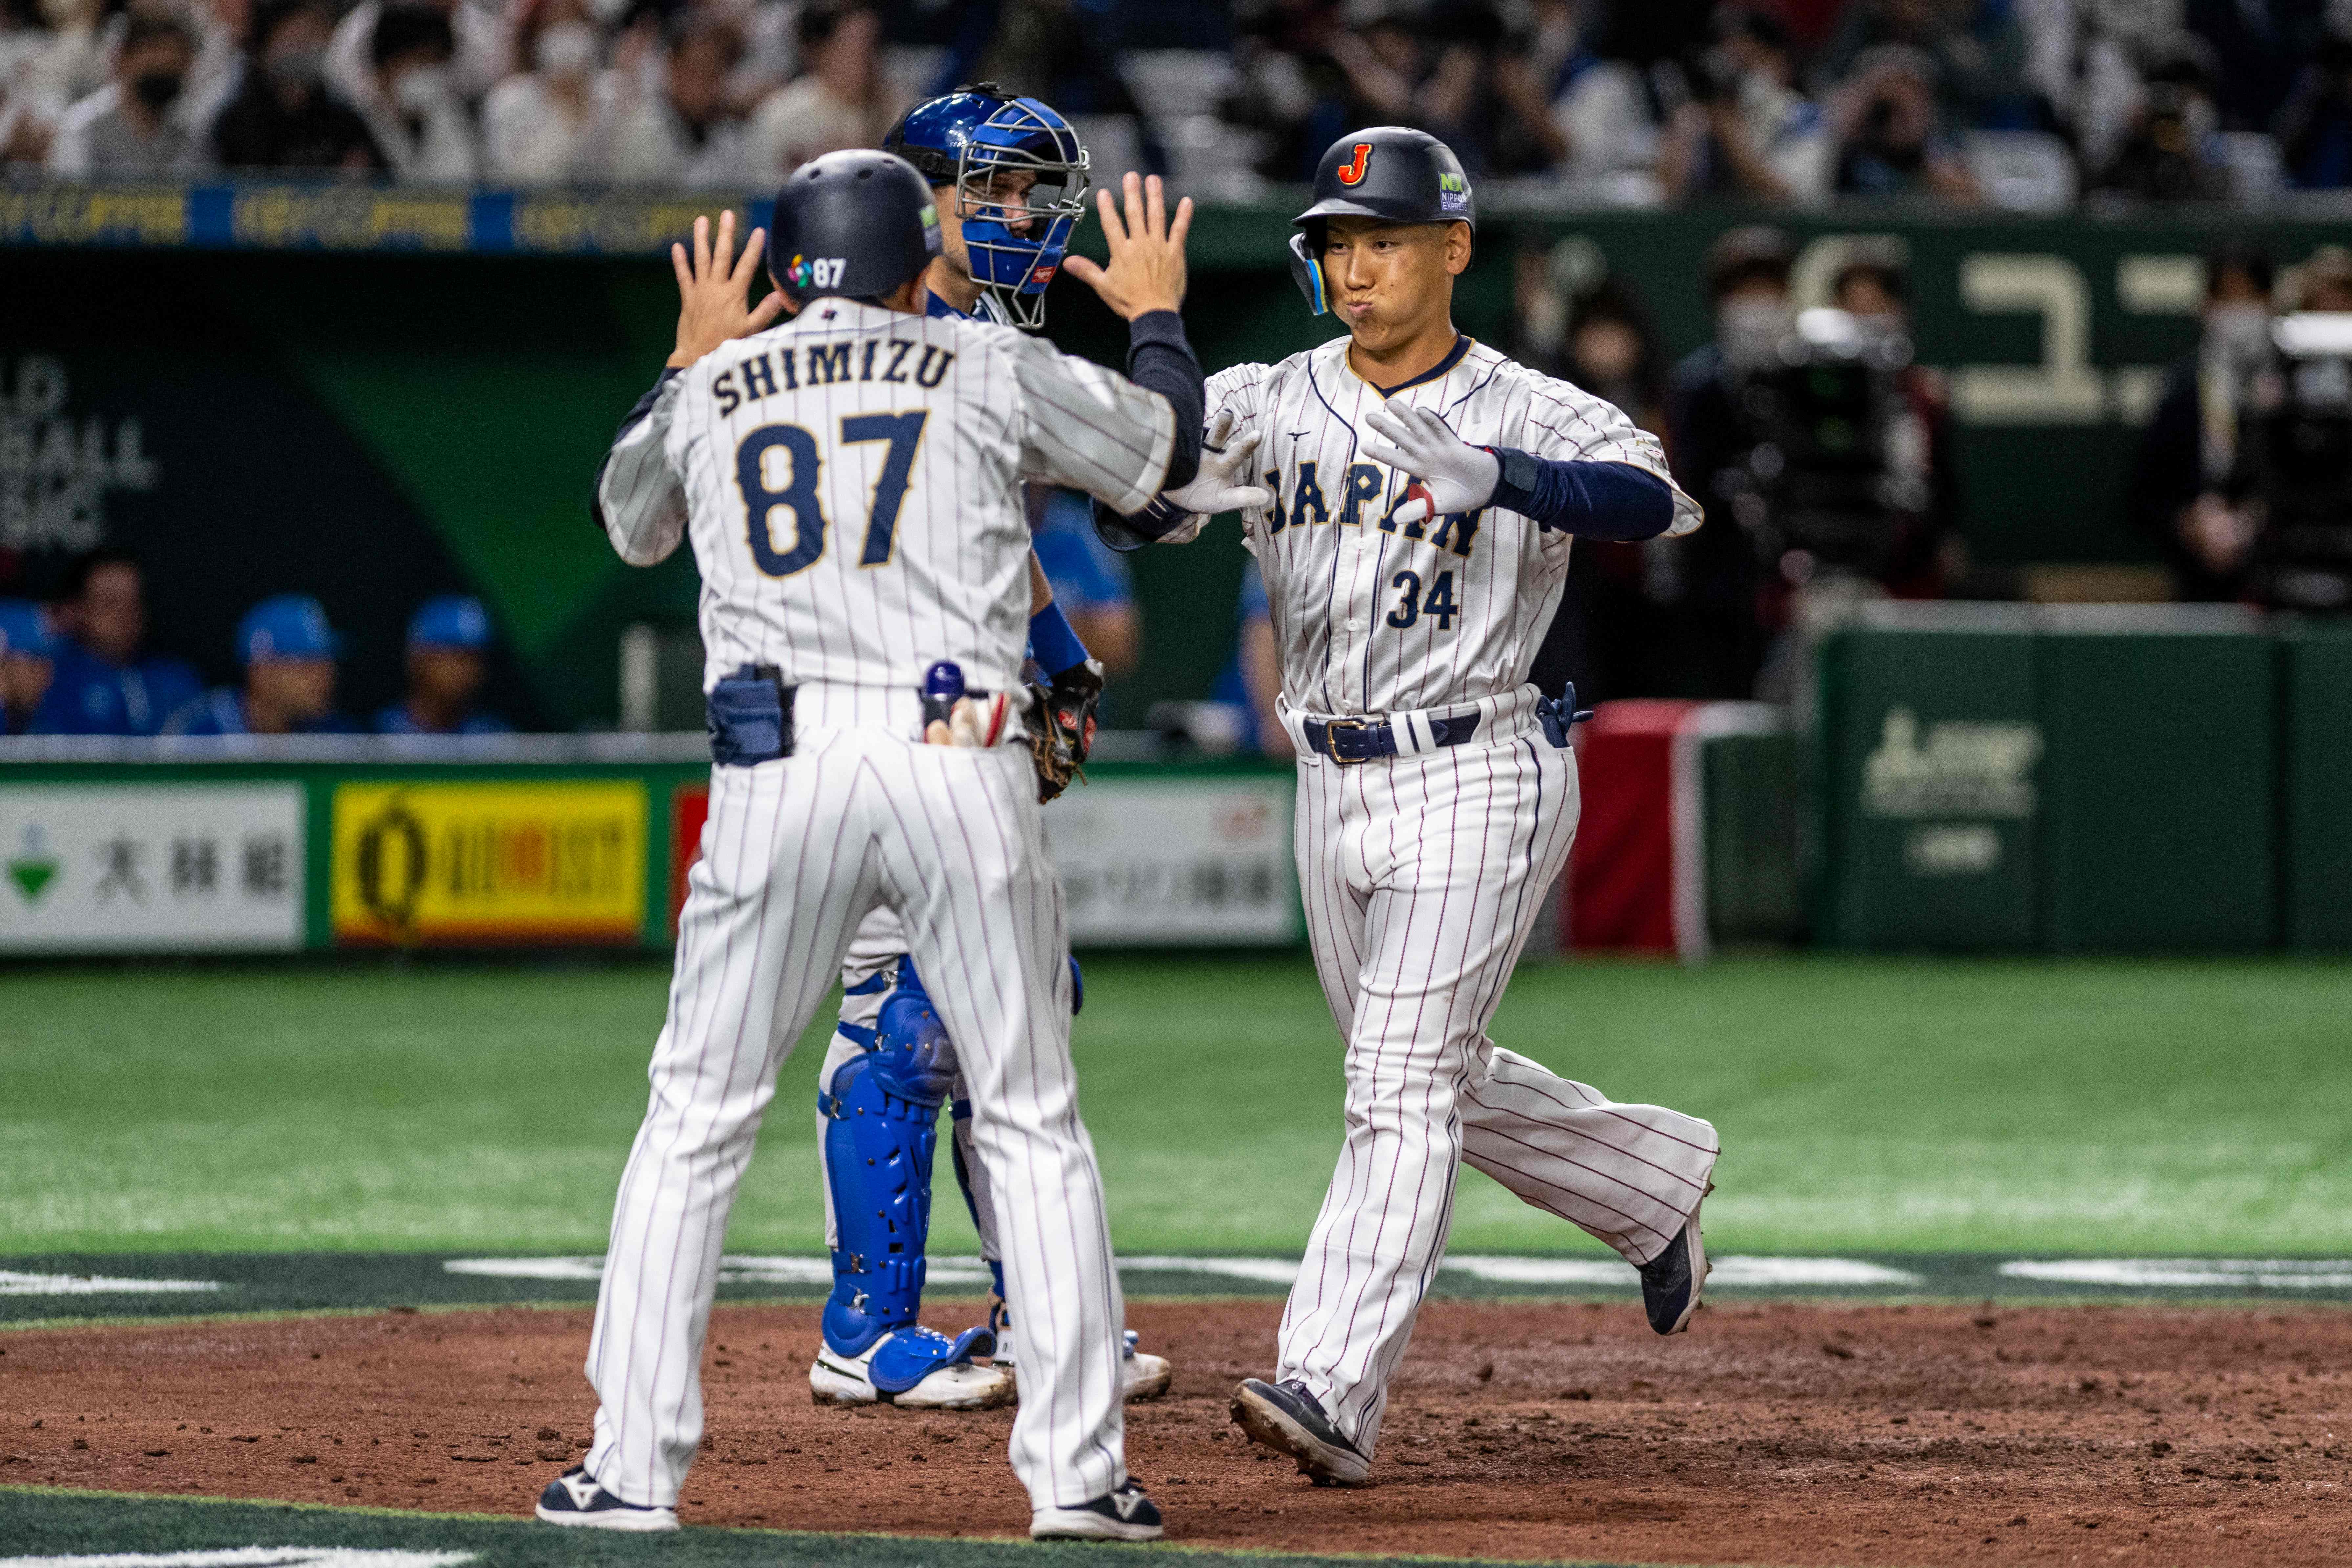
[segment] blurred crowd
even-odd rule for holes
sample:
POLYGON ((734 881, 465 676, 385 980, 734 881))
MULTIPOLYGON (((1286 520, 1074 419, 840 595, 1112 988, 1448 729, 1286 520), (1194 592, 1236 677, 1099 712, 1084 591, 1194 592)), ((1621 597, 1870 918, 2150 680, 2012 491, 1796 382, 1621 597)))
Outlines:
POLYGON ((271 595, 250 606, 235 629, 236 682, 207 689, 189 661, 149 647, 145 575, 135 556, 100 548, 75 560, 54 602, 0 598, 0 735, 204 736, 373 733, 404 737, 462 737, 508 733, 510 726, 478 705, 492 637, 489 617, 478 598, 451 595, 429 599, 416 609, 406 628, 404 694, 362 723, 337 706, 338 663, 344 645, 317 598, 297 593, 271 595))
POLYGON ((1046 99, 1081 121, 1101 167, 1152 167, 1197 194, 1231 196, 1307 178, 1320 150, 1350 126, 1401 121, 1442 134, 1478 179, 1538 181, 1577 199, 1645 204, 1714 197, 1810 205, 1843 197, 2052 209, 2091 199, 2260 199, 2283 189, 2352 186, 2352 0, 0 0, 0 163, 77 179, 264 168, 446 183, 581 182, 761 187, 823 151, 873 143, 908 101, 983 75, 1046 99))

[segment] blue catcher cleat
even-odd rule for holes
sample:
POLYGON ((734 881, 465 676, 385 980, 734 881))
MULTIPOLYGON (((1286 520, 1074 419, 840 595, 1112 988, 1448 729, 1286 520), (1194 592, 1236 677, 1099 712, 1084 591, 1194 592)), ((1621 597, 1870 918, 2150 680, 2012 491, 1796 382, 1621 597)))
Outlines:
POLYGON ((953 1080, 952 1047, 910 962, 902 960, 896 984, 869 1037, 845 1024, 840 1027, 866 1047, 864 1054, 840 1066, 820 1100, 838 1244, 833 1257, 835 1286, 822 1315, 823 1343, 811 1373, 812 1398, 820 1405, 893 1404, 914 1408, 974 1410, 1011 1404, 1016 1391, 1011 1370, 973 1364, 996 1348, 994 1335, 982 1327, 951 1338, 919 1325, 938 1115, 953 1080))
POLYGON ((928 1328, 914 1326, 887 1332, 858 1355, 842 1355, 828 1342, 822 1347, 811 1373, 812 1398, 818 1405, 851 1405, 887 1403, 909 1408, 980 1411, 1012 1404, 1017 1394, 1011 1369, 976 1365, 971 1358, 987 1351, 992 1339, 985 1329, 971 1329, 953 1340, 928 1328))

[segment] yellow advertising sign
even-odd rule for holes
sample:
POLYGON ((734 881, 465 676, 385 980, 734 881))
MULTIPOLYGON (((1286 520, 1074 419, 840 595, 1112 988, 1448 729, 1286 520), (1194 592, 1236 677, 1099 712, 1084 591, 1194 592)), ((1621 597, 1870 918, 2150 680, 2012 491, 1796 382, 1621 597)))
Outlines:
POLYGON ((624 942, 638 939, 645 920, 648 807, 646 787, 634 780, 504 784, 341 784, 334 791, 332 813, 331 920, 337 941, 362 943, 551 941, 624 942))

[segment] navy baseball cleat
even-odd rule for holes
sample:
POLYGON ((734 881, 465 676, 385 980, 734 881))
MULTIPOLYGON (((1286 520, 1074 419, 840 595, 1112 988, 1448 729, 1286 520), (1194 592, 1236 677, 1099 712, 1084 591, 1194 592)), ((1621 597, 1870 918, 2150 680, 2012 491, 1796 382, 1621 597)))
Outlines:
POLYGON ((1130 1479, 1112 1492, 1077 1507, 1052 1507, 1034 1512, 1031 1531, 1032 1540, 1107 1540, 1137 1542, 1159 1540, 1163 1533, 1160 1512, 1137 1483, 1130 1479))
POLYGON ((535 1510, 538 1520, 555 1525, 637 1532, 673 1531, 679 1528, 675 1508, 628 1504, 604 1489, 582 1466, 575 1466, 545 1487, 535 1510))
POLYGON ((1250 1439, 1295 1458, 1299 1471, 1320 1486, 1360 1486, 1368 1484, 1370 1459, 1337 1429, 1303 1381, 1292 1380, 1276 1384, 1253 1378, 1243 1381, 1231 1405, 1232 1416, 1250 1439))
POLYGON ((1712 1267, 1706 1258, 1698 1210, 1695 1210, 1681 1231, 1659 1255, 1639 1268, 1646 1312, 1652 1328, 1661 1336, 1685 1331, 1699 1304, 1705 1280, 1712 1267))

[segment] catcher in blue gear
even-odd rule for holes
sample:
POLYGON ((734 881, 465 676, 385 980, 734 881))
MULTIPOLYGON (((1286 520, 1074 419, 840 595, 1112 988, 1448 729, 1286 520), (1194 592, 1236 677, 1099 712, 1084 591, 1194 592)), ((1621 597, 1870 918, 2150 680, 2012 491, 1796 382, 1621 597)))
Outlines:
MULTIPOLYGON (((996 1252, 993 1208, 974 1161, 969 1110, 957 1089, 953 1048, 889 918, 862 925, 845 965, 841 1018, 820 1075, 818 1121, 835 1284, 823 1315, 823 1343, 810 1376, 818 1404, 888 1403, 929 1409, 988 1409, 1017 1398, 1016 1348, 996 1252), (952 1104, 952 1163, 994 1280, 989 1323, 950 1336, 919 1325, 940 1108, 952 1104)), ((1084 213, 1088 162, 1074 129, 1050 107, 982 82, 913 106, 886 135, 884 148, 913 164, 932 185, 942 243, 926 275, 932 315, 966 315, 1033 329, 1043 322, 1045 292, 1084 213)), ((1031 724, 1050 724, 1064 752, 1084 762, 1101 673, 1054 604, 1033 558, 1032 658, 1042 678, 1031 692, 1031 724)), ((1138 1352, 1130 1331, 1123 1371, 1128 1398, 1153 1397, 1168 1390, 1172 1373, 1165 1359, 1138 1352)), ((1074 959, 1074 1005, 1084 1002, 1074 959)))

